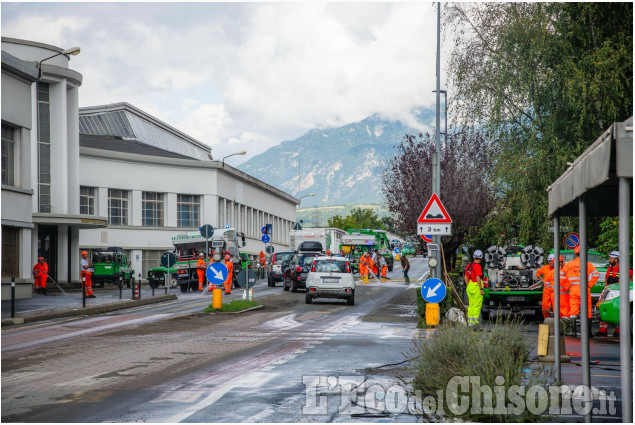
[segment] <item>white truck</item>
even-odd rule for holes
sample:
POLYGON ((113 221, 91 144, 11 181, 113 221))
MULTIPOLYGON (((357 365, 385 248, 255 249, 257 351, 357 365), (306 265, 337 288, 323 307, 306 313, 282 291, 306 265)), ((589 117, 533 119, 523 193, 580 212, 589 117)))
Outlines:
POLYGON ((334 254, 338 254, 342 238, 342 237, 347 236, 347 232, 338 228, 307 228, 300 230, 292 230, 290 233, 290 248, 295 252, 303 241, 316 241, 321 243, 325 252, 329 251, 334 254))

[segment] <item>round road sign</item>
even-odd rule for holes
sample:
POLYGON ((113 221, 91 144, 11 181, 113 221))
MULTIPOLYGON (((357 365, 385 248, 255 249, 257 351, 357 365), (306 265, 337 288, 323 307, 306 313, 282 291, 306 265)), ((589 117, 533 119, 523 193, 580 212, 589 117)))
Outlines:
POLYGON ((261 239, 263 243, 268 243, 270 241, 270 237, 266 234, 264 234, 261 239))
POLYGON ((228 270, 226 266, 220 262, 215 263, 211 263, 206 271, 206 276, 209 282, 216 285, 224 283, 227 278, 228 274, 228 270))
POLYGON ((269 254, 273 254, 275 250, 273 246, 274 245, 270 245, 266 247, 266 252, 269 254))
POLYGON ((446 293, 446 286, 440 279, 431 278, 426 280, 423 284, 421 288, 421 293, 426 302, 433 303, 438 303, 442 301, 445 297, 446 293))
POLYGON ((199 229, 202 236, 207 239, 212 238, 212 237, 214 233, 214 229, 211 225, 207 224, 204 225, 199 228, 199 229))
POLYGON ((574 232, 572 232, 567 234, 564 238, 563 243, 567 248, 572 249, 579 245, 580 239, 578 234, 574 232))
POLYGON ((246 287, 246 279, 248 279, 249 288, 250 287, 252 287, 256 284, 257 278, 256 274, 253 270, 249 269, 243 269, 238 273, 237 278, 237 282, 240 287, 246 287), (246 276, 247 271, 248 272, 248 276, 246 278, 246 276))
POLYGON ((161 265, 168 268, 174 266, 176 259, 176 258, 173 252, 164 252, 161 257, 161 265))

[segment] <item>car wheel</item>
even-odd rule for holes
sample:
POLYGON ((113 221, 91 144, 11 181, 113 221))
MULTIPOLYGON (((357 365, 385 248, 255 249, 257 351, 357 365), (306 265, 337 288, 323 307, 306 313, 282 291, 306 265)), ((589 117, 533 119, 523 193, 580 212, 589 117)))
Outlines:
POLYGON ((292 282, 291 292, 295 292, 294 293, 298 291, 298 288, 295 282, 293 284, 292 282))
POLYGON ((283 280, 283 290, 285 291, 289 291, 289 288, 286 283, 286 279, 284 282, 283 280))
POLYGON ((306 294, 305 297, 305 303, 307 304, 311 304, 313 299, 313 297, 312 297, 308 294, 306 294))
POLYGON ((355 291, 353 290, 351 297, 350 296, 347 300, 347 305, 352 306, 354 305, 354 297, 355 291))

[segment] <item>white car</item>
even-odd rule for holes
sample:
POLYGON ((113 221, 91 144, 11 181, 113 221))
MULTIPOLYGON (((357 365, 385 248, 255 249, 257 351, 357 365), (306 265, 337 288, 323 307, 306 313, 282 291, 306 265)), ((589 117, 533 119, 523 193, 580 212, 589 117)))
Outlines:
POLYGON ((320 256, 315 258, 312 264, 306 280, 306 304, 311 304, 314 298, 335 298, 346 299, 349 306, 354 305, 355 283, 354 275, 349 262, 346 258, 329 256, 320 256))

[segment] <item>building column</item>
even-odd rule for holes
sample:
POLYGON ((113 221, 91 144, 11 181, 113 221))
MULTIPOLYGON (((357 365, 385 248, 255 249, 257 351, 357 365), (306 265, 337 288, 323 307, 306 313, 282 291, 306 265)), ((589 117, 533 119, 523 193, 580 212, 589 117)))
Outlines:
POLYGON ((164 227, 177 227, 177 216, 178 212, 177 201, 177 193, 165 193, 165 202, 164 206, 165 210, 165 216, 164 227))
POLYGON ((50 158, 51 180, 51 212, 58 214, 68 214, 69 197, 68 144, 68 133, 66 87, 66 80, 64 79, 58 83, 50 83, 50 136, 51 142, 50 146, 51 154, 50 158))
POLYGON ((35 264, 35 260, 32 256, 32 242, 31 238, 32 234, 32 229, 28 228, 21 228, 19 232, 19 278, 28 280, 32 280, 32 268, 35 264))
POLYGON ((69 259, 69 250, 68 225, 64 224, 59 224, 57 227, 57 236, 58 240, 57 247, 57 282, 67 282, 69 274, 69 267, 68 263, 69 259))
POLYGON ((66 96, 67 100, 67 106, 66 110, 67 120, 67 134, 68 176, 68 214, 79 214, 79 198, 80 194, 79 169, 79 126, 78 103, 78 90, 76 86, 67 90, 66 96))
POLYGON ((98 216, 109 217, 108 204, 108 187, 99 187, 96 194, 97 200, 97 205, 96 212, 98 216))
POLYGON ((80 282, 80 267, 79 263, 80 259, 80 234, 79 228, 75 227, 71 227, 70 238, 70 268, 71 282, 80 282))
POLYGON ((131 197, 129 205, 129 217, 128 224, 134 226, 142 226, 142 191, 134 190, 130 192, 131 197))

